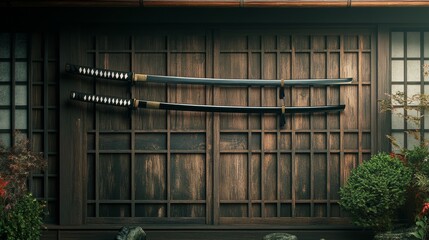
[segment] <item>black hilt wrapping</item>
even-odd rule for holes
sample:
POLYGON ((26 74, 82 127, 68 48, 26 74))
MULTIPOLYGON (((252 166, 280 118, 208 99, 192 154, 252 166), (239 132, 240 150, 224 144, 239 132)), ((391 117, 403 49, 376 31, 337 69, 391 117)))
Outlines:
POLYGON ((86 102, 103 104, 115 106, 127 107, 131 109, 135 109, 135 104, 133 99, 129 99, 114 97, 110 97, 97 95, 82 93, 72 91, 70 94, 70 99, 75 100, 86 102))
POLYGON ((104 69, 82 66, 70 64, 66 64, 65 71, 71 73, 86 76, 102 78, 124 81, 128 81, 132 82, 133 77, 133 73, 131 72, 119 71, 115 71, 104 69))

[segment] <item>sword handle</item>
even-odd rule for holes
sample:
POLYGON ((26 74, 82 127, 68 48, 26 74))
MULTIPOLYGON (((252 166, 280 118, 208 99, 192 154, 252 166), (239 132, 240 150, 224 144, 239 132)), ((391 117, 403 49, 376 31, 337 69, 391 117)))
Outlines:
POLYGON ((123 81, 128 81, 133 82, 133 73, 131 72, 119 71, 114 71, 105 69, 83 66, 70 64, 66 64, 65 68, 66 72, 68 72, 74 74, 85 76, 102 78, 123 81))
POLYGON ((73 100, 81 101, 85 102, 96 103, 104 104, 114 106, 127 107, 133 110, 136 106, 136 100, 134 99, 129 99, 114 97, 110 97, 98 95, 83 93, 72 91, 70 94, 70 98, 73 100))

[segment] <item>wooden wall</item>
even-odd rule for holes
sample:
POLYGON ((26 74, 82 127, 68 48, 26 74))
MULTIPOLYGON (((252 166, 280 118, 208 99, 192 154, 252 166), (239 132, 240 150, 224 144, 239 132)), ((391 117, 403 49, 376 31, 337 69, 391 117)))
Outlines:
POLYGON ((60 35, 60 68, 62 73, 66 62, 112 69, 175 76, 280 79, 353 77, 353 84, 346 86, 287 88, 286 93, 286 106, 307 106, 347 104, 343 113, 296 114, 287 116, 286 126, 281 128, 276 115, 199 113, 153 110, 131 111, 119 108, 72 102, 68 98, 69 91, 76 90, 115 96, 183 103, 256 106, 281 106, 277 88, 191 86, 185 85, 139 84, 129 89, 127 84, 61 74, 60 82, 60 153, 61 157, 60 176, 61 186, 71 186, 71 190, 60 189, 60 224, 65 225, 98 224, 197 224, 201 225, 248 224, 284 224, 288 225, 319 224, 348 224, 338 205, 338 191, 353 168, 370 156, 374 145, 375 67, 375 36, 371 29, 274 28, 270 29, 212 28, 137 28, 132 32, 120 27, 104 28, 65 28, 60 35))

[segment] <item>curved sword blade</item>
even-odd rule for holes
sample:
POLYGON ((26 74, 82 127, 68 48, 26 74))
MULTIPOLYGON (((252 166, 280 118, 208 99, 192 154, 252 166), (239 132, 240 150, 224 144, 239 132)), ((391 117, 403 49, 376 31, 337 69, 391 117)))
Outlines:
MULTIPOLYGON (((121 98, 115 97, 110 97, 92 94, 76 92, 71 92, 69 97, 73 100, 116 106, 132 108, 164 109, 165 110, 193 111, 206 112, 216 112, 239 113, 282 113, 282 107, 261 107, 239 106, 230 106, 208 105, 187 104, 173 103, 151 101, 121 98)), ((319 106, 297 107, 285 107, 285 113, 305 113, 322 112, 341 111, 345 109, 345 105, 329 105, 327 106, 319 106)))
MULTIPOLYGON (((70 64, 66 64, 66 71, 70 73, 80 75, 115 80, 133 82, 150 82, 157 83, 180 84, 209 85, 240 86, 281 86, 282 80, 247 79, 207 78, 184 77, 153 75, 141 74, 132 72, 118 71, 114 71, 105 69, 82 66, 70 64)), ((347 84, 352 82, 352 78, 337 78, 335 79, 294 79, 284 80, 283 82, 285 86, 314 86, 347 84)))

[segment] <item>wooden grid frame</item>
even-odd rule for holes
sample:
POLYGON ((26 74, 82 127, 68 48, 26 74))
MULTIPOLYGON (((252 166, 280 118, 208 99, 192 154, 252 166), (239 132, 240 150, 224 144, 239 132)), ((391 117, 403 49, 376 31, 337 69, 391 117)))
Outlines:
MULTIPOLYGON (((345 35, 337 35, 340 39, 340 47, 336 49, 315 50, 312 45, 313 37, 309 36, 310 49, 302 50, 296 50, 293 46, 288 50, 271 49, 266 51, 263 46, 263 35, 257 35, 260 39, 260 49, 246 49, 241 51, 220 49, 219 42, 215 47, 215 63, 219 63, 221 54, 242 54, 247 55, 247 75, 250 76, 250 69, 255 66, 249 63, 251 54, 260 53, 260 69, 264 68, 264 53, 274 53, 276 57, 276 66, 275 79, 281 79, 279 71, 280 65, 279 57, 282 53, 291 55, 290 76, 294 76, 293 70, 294 56, 300 53, 310 54, 310 60, 314 53, 323 53, 327 63, 331 53, 340 54, 340 61, 344 61, 344 55, 348 53, 358 54, 358 68, 357 77, 351 85, 357 88, 358 102, 357 106, 358 116, 357 129, 346 129, 343 125, 343 114, 339 115, 340 119, 340 126, 336 129, 331 129, 328 123, 326 129, 314 129, 314 115, 309 115, 310 126, 309 130, 297 130, 293 119, 287 129, 280 129, 278 121, 276 130, 264 129, 264 116, 260 117, 261 129, 250 129, 250 117, 247 117, 248 130, 231 130, 215 129, 214 133, 223 134, 240 133, 247 134, 247 149, 251 149, 252 134, 261 134, 259 150, 222 150, 221 147, 215 148, 215 159, 220 159, 222 154, 247 154, 247 199, 237 200, 224 200, 217 195, 215 201, 215 208, 220 209, 223 204, 247 205, 246 213, 238 217, 227 217, 217 215, 220 224, 243 223, 290 222, 290 218, 285 220, 281 208, 283 204, 291 204, 289 217, 293 218, 292 222, 296 223, 298 217, 295 210, 296 204, 310 204, 309 217, 314 219, 322 217, 336 221, 335 219, 344 215, 338 212, 331 215, 331 205, 335 205, 338 211, 338 196, 331 200, 330 184, 330 168, 326 167, 326 182, 327 196, 325 200, 314 200, 314 174, 316 170, 313 162, 315 154, 326 154, 325 165, 329 167, 331 154, 340 154, 339 169, 343 169, 340 176, 340 184, 343 185, 347 177, 348 172, 371 154, 372 143, 368 143, 364 148, 362 142, 362 135, 371 133, 371 127, 364 128, 362 123, 363 119, 363 92, 362 88, 368 88, 366 94, 373 99, 375 93, 370 87, 375 74, 371 71, 368 79, 361 79, 362 73, 362 54, 370 54, 374 47, 374 41, 371 34, 356 33, 358 43, 356 50, 344 49, 344 41, 345 35), (307 200, 298 200, 296 196, 297 180, 292 177, 290 186, 292 195, 290 200, 280 200, 280 159, 282 154, 288 154, 292 157, 291 164, 292 174, 296 176, 298 167, 295 158, 297 154, 310 154, 311 197, 307 200), (277 158, 276 165, 277 184, 276 189, 276 200, 264 200, 264 183, 260 183, 261 199, 257 200, 252 199, 250 195, 252 183, 256 181, 249 176, 252 171, 252 154, 260 155, 260 164, 264 165, 265 159, 264 155, 275 154, 277 158), (294 145, 289 149, 281 149, 280 145, 281 135, 286 133, 291 135, 292 140, 298 134, 305 133, 310 135, 310 148, 305 150, 298 150, 294 145), (348 150, 343 146, 344 134, 353 133, 357 135, 359 146, 354 150, 348 150), (326 134, 326 150, 314 150, 314 134, 326 134), (276 134, 276 147, 272 150, 265 150, 264 135, 276 134), (330 133, 339 133, 341 146, 338 150, 330 149, 330 133), (350 166, 346 166, 345 154, 357 153, 357 161, 350 166), (275 216, 265 216, 264 205, 276 204, 275 216), (315 207, 318 203, 326 206, 326 213, 322 216, 315 216, 315 207), (252 209, 254 204, 261 205, 258 216, 254 218, 252 209), (369 37, 369 48, 364 49, 364 37, 369 37), (243 221, 243 217, 248 219, 243 221)), ((335 76, 328 71, 329 67, 326 63, 325 70, 325 75, 316 77, 323 78, 348 77, 342 72, 335 76)), ((289 104, 295 105, 293 96, 296 89, 291 88, 285 96, 289 95, 289 104)), ((325 103, 329 103, 331 87, 326 87, 325 103)), ((310 105, 313 104, 314 88, 309 88, 310 105)), ((256 36, 243 34, 247 42, 243 45, 250 46, 249 39, 256 36)), ((260 88, 261 104, 265 106, 264 101, 264 88, 260 88)), ((261 166, 259 181, 263 181, 265 172, 261 166)), ((374 55, 370 55, 369 67, 373 69, 374 55)), ((221 90, 217 87, 214 99, 218 99, 221 90)), ((311 65, 313 61, 309 60, 310 68, 309 76, 314 77, 311 65)), ((373 121, 374 115, 373 110, 367 108, 372 116, 368 121, 373 121)), ((336 114, 325 114, 326 124, 330 117, 336 114)), ((341 87, 338 98, 342 101, 341 92, 347 87, 341 87)), ((279 46, 279 35, 275 35, 276 41, 275 45, 279 46)), ((247 100, 249 103, 250 88, 247 88, 247 100)), ((294 34, 289 34, 290 42, 293 43, 294 34)), ((215 74, 221 70, 220 66, 215 66, 215 74)), ((261 78, 271 78, 265 75, 261 69, 261 78)), ((218 116, 215 120, 215 127, 220 123, 218 116)), ((278 88, 274 96, 269 96, 278 99, 278 88)), ((221 136, 215 136, 215 142, 218 142, 221 136)), ((222 167, 217 163, 214 169, 222 167)), ((324 36, 326 45, 328 36, 324 36)), ((276 103, 281 105, 280 100, 276 103)), ((309 221, 307 218, 304 222, 309 221)))
MULTIPOLYGON (((375 110, 372 106, 375 100, 375 37, 371 29, 353 30, 336 29, 315 31, 310 29, 286 31, 282 29, 268 31, 235 29, 216 30, 180 29, 176 31, 146 29, 142 35, 125 31, 107 34, 105 30, 90 31, 73 29, 61 34, 61 66, 68 62, 78 62, 83 65, 152 74, 207 77, 296 78, 316 78, 354 77, 353 83, 347 86, 287 89, 286 105, 320 105, 344 103, 348 106, 343 114, 338 113, 288 116, 286 128, 281 129, 276 115, 260 115, 180 113, 172 111, 140 110, 133 112, 100 105, 70 102, 67 97, 68 91, 77 89, 98 94, 151 99, 161 101, 207 104, 250 105, 261 106, 280 105, 277 88, 176 86, 159 84, 146 89, 144 84, 129 89, 127 85, 94 78, 81 78, 65 75, 60 88, 60 113, 63 144, 72 146, 60 150, 63 156, 73 155, 62 165, 60 177, 72 186, 72 192, 83 196, 60 203, 64 218, 60 218, 60 224, 111 224, 134 223, 159 224, 305 224, 315 222, 329 224, 348 223, 339 209, 337 191, 346 180, 351 170, 370 156, 374 148, 375 110), (179 171, 185 179, 193 170, 203 183, 195 186, 204 187, 203 197, 175 198, 175 171, 179 171), (141 198, 142 178, 147 176, 154 183, 151 187, 161 194, 141 198), (230 185, 225 185, 225 172, 230 161, 238 161, 237 174, 244 178, 230 182, 232 174, 227 174, 230 185), (280 45, 282 36, 289 36, 290 49, 261 45, 265 40, 274 39, 274 45, 280 45), (228 140, 238 136, 245 140, 236 141, 243 148, 229 150, 228 140), (246 192, 238 199, 230 187, 238 183, 246 192), (67 204, 82 206, 82 212, 69 216, 67 204), (220 55, 257 56, 232 61, 220 55), (243 44, 247 47, 222 48, 224 39, 231 44, 243 44), (179 148, 177 144, 185 143, 192 145, 195 141, 202 144, 192 148, 179 148), (82 138, 70 139, 71 133, 82 128, 82 138), (246 37, 238 41, 225 38, 230 33, 246 37), (306 38, 309 46, 300 48, 292 45, 306 38), (145 204, 153 208, 145 216, 139 212, 145 204), (289 56, 289 67, 280 68, 285 54, 289 56), (308 192, 302 195, 300 181, 308 184, 308 192), (254 37, 262 42, 257 48, 249 43, 254 37), (141 161, 153 164, 150 170, 143 170, 141 161), (143 137, 155 145, 141 147, 143 137), (326 192, 317 190, 321 178, 326 192), (290 177, 291 182, 283 184, 284 176, 290 177), (254 172, 258 177, 254 182, 249 176, 254 172), (256 187, 258 197, 248 190, 256 187), (232 197, 228 199, 223 191, 230 191, 232 197), (288 164, 289 173, 285 175, 284 168, 288 164), (230 211, 233 215, 225 217, 225 211, 230 211), (284 191, 289 191, 290 197, 284 197, 284 191), (177 206, 184 207, 177 215, 177 206), (303 137, 307 143, 298 145, 303 137), (136 175, 137 170, 142 171, 144 175, 136 175), (70 176, 70 169, 78 174, 70 176), (71 128, 76 120, 77 129, 71 128), (328 47, 330 40, 335 44, 328 47), (183 161, 191 161, 187 166, 183 161), (154 178, 154 171, 159 178, 154 178)), ((72 197, 70 192, 59 190, 63 200, 72 197)), ((179 195, 188 196, 188 191, 179 184, 179 195)))
POLYGON ((33 173, 29 181, 30 187, 37 198, 46 201, 49 214, 44 222, 51 223, 58 223, 58 167, 59 163, 58 142, 58 127, 59 123, 58 106, 58 89, 59 81, 58 66, 59 62, 58 51, 58 35, 54 33, 34 33, 31 37, 31 63, 30 72, 32 81, 30 86, 31 112, 30 120, 31 122, 30 135, 34 151, 43 152, 43 156, 48 162, 47 171, 33 173))
MULTIPOLYGON (((205 170, 205 183, 206 193, 204 199, 192 200, 176 200, 172 199, 171 187, 172 175, 171 169, 173 156, 179 154, 196 154, 205 156, 205 166, 209 166, 211 160, 210 146, 211 146, 210 132, 211 120, 208 113, 205 118, 205 129, 173 129, 171 121, 173 112, 165 112, 166 118, 166 124, 165 129, 140 129, 136 126, 140 122, 142 113, 138 111, 128 113, 129 119, 128 125, 131 129, 114 130, 100 129, 100 115, 99 111, 95 111, 95 116, 94 121, 95 129, 88 128, 87 135, 94 135, 94 149, 88 149, 88 155, 94 155, 95 161, 95 170, 100 164, 100 154, 126 154, 130 156, 130 168, 131 176, 130 183, 132 187, 130 191, 130 199, 112 200, 103 200, 99 195, 100 191, 99 187, 100 171, 95 171, 95 199, 88 198, 87 202, 88 206, 95 206, 94 210, 88 210, 86 221, 89 223, 111 222, 112 223, 120 221, 120 218, 104 217, 100 215, 100 205, 105 204, 114 204, 129 205, 130 212, 128 216, 133 218, 133 221, 140 221, 149 223, 166 222, 165 218, 169 222, 192 223, 204 224, 211 214, 211 200, 207 200, 210 193, 208 183, 211 175, 209 167, 205 170), (166 195, 164 199, 140 200, 136 198, 136 155, 165 155, 166 187, 166 195), (198 149, 178 150, 172 149, 171 142, 172 137, 181 134, 188 134, 205 135, 204 140, 205 149, 198 149), (128 135, 130 140, 130 148, 121 150, 106 150, 100 149, 100 134, 128 135), (166 149, 136 149, 136 135, 145 135, 165 136, 166 149), (176 205, 185 205, 187 204, 194 204, 204 206, 204 216, 200 217, 174 217, 172 213, 172 208, 176 205), (163 216, 157 217, 142 217, 136 216, 136 206, 145 204, 160 205, 165 206, 163 216)), ((172 58, 171 54, 202 54, 206 55, 204 60, 206 65, 210 62, 209 58, 210 48, 210 37, 205 35, 206 47, 204 51, 184 50, 171 49, 170 45, 173 38, 170 34, 161 35, 166 44, 165 50, 148 50, 136 49, 136 35, 128 35, 129 49, 114 49, 116 50, 105 49, 101 50, 98 44, 101 41, 95 35, 94 40, 94 49, 89 49, 86 52, 99 67, 106 67, 102 62, 100 55, 117 54, 126 54, 129 58, 130 68, 125 70, 135 70, 137 67, 137 54, 160 54, 164 55, 166 63, 166 68, 164 74, 171 75, 172 70, 170 64, 172 58)), ((151 96, 145 96, 146 92, 142 92, 139 88, 151 86, 137 86, 128 91, 128 97, 146 98, 151 96)), ((175 101, 171 96, 171 89, 180 87, 167 87, 163 84, 166 99, 161 99, 164 101, 175 101)), ((205 95, 205 103, 211 103, 209 91, 210 87, 206 87, 202 89, 205 95)), ((97 92, 101 94, 97 84, 101 82, 94 81, 92 88, 97 92)), ((210 70, 206 66, 205 75, 210 74, 210 70)))

